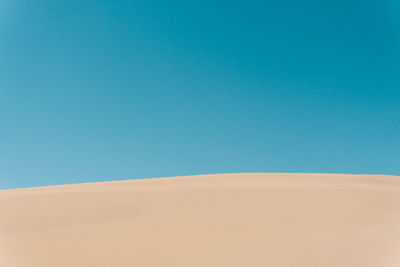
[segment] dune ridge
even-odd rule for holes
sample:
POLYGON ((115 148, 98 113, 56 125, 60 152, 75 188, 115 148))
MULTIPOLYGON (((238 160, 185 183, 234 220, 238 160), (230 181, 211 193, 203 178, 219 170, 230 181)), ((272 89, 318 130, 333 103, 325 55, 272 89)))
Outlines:
POLYGON ((57 267, 83 266, 87 267, 168 266, 226 266, 239 267, 243 266, 306 267, 332 266, 400 267, 400 177, 380 175, 306 174, 254 173, 233 174, 203 175, 53 186, 0 191, 0 266, 11 267, 57 267))

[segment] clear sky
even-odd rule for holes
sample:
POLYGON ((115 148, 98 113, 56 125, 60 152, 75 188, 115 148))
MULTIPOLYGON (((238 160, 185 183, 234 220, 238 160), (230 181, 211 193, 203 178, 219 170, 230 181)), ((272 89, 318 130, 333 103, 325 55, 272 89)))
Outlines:
POLYGON ((308 172, 382 174, 400 175, 400 5, 398 0, 315 0, 213 1, 56 0, 1 0, 0 5, 0 189, 8 188, 112 180, 232 172, 308 172))

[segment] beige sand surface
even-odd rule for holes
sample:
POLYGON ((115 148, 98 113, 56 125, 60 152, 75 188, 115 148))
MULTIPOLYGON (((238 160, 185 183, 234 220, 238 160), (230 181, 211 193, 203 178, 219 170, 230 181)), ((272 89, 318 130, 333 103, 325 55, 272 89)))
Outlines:
POLYGON ((203 266, 234 267, 242 266, 301 267, 400 267, 400 177, 371 175, 301 174, 226 174, 152 179, 56 186, 0 191, 0 267, 149 267, 158 266, 189 267, 203 266))

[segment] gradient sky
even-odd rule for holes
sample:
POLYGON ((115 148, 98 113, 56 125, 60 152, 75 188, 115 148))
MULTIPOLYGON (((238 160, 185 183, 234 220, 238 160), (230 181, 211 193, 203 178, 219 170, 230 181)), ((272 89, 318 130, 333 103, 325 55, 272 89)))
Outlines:
POLYGON ((0 5, 0 189, 20 187, 125 179, 231 172, 309 172, 383 174, 400 175, 400 5, 398 0, 316 0, 214 1, 50 0, 1 0, 0 5))

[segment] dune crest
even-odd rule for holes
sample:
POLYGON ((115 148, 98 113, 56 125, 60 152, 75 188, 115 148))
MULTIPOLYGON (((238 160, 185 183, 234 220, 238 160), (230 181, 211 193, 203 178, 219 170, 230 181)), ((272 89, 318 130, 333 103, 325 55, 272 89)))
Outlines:
POLYGON ((54 186, 0 191, 0 266, 9 267, 84 267, 171 266, 175 267, 218 266, 242 267, 246 266, 299 267, 356 267, 400 267, 400 177, 373 175, 305 174, 258 174, 235 174, 205 175, 54 186))

